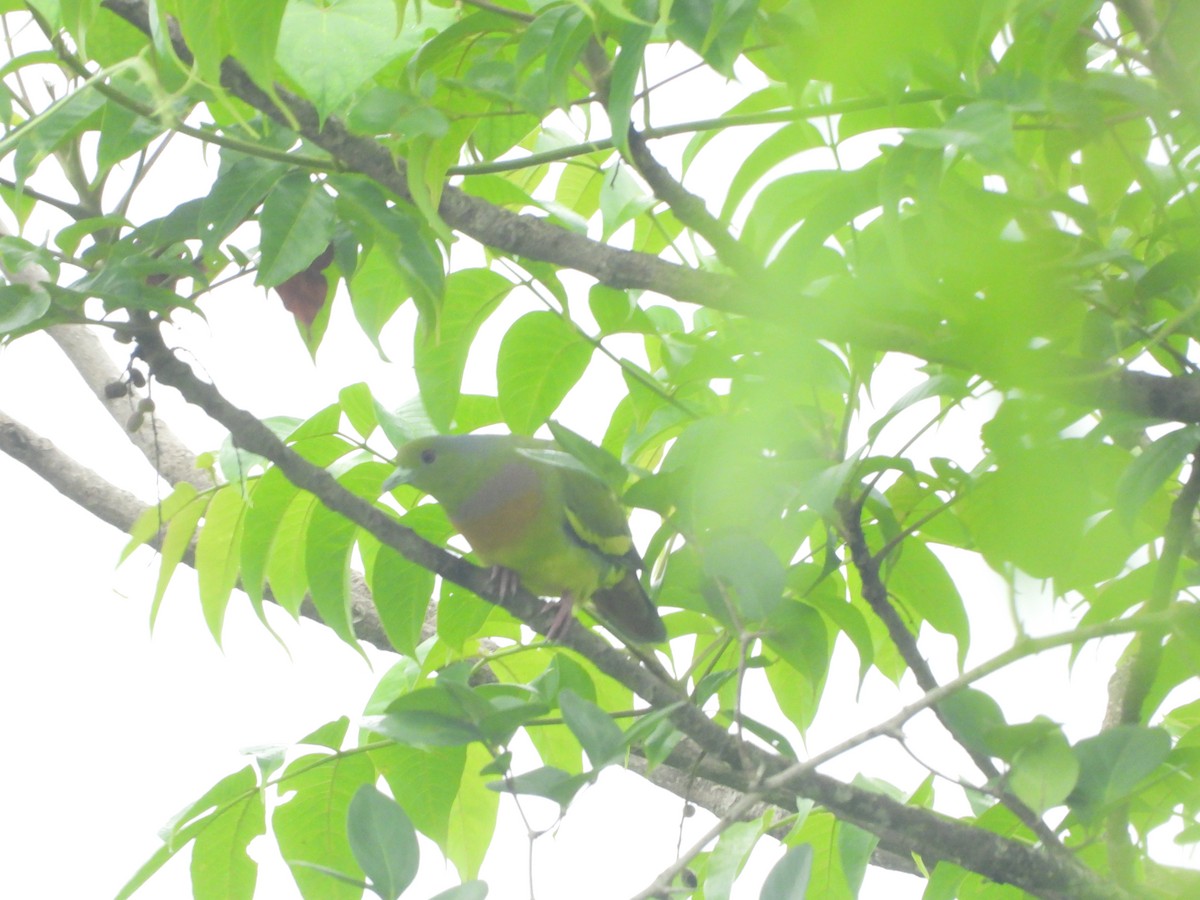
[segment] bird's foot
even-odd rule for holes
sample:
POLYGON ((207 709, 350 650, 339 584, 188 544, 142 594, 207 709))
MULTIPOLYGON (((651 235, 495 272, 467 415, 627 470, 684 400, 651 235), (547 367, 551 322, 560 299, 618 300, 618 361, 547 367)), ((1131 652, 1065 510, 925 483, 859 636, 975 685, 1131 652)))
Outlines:
POLYGON ((519 575, 513 570, 498 565, 491 567, 489 579, 496 589, 501 599, 506 600, 511 599, 519 589, 521 585, 519 575))
POLYGON ((564 634, 572 619, 573 614, 574 600, 570 593, 564 593, 558 605, 553 619, 549 628, 546 633, 547 640, 556 641, 564 634))

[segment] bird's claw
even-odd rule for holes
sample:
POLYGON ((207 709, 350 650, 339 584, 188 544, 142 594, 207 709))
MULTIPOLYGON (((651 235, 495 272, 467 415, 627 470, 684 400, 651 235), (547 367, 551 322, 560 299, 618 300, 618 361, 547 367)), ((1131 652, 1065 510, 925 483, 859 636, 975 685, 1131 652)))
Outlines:
POLYGON ((517 573, 511 569, 498 565, 491 568, 489 579, 502 600, 510 600, 516 593, 521 585, 520 579, 517 573))
POLYGON ((564 593, 558 605, 553 619, 549 628, 546 633, 547 640, 555 641, 562 637, 568 627, 573 615, 574 600, 570 593, 564 593))

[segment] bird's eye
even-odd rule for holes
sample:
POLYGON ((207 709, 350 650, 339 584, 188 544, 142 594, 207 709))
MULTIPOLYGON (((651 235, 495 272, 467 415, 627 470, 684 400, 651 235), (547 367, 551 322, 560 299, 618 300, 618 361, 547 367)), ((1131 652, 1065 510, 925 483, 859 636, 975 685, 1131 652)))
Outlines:
POLYGON ((436 458, 436 452, 432 449, 426 449, 422 451, 420 457, 423 464, 432 464, 436 458))

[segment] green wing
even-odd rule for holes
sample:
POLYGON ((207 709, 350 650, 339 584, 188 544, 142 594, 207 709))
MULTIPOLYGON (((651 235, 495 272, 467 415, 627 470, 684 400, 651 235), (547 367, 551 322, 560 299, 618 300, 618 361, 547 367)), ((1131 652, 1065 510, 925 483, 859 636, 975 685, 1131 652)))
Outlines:
POLYGON ((564 507, 568 523, 577 536, 611 564, 611 571, 600 588, 593 593, 591 599, 598 612, 613 629, 633 642, 656 643, 666 640, 666 631, 655 606, 646 594, 637 577, 642 561, 634 548, 625 511, 610 489, 589 473, 571 467, 561 469, 564 507))
POLYGON ((564 507, 568 523, 580 539, 602 555, 615 561, 625 559, 634 548, 625 511, 609 488, 589 473, 572 467, 562 466, 559 471, 562 479, 564 507))

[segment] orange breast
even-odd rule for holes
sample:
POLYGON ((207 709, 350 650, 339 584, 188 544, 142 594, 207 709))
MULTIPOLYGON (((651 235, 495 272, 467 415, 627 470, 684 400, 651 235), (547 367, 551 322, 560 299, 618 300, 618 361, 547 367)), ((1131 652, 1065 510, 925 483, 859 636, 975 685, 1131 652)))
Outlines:
POLYGON ((542 493, 538 480, 529 467, 518 463, 511 463, 500 470, 471 498, 459 506, 451 518, 454 524, 466 538, 474 550, 485 562, 506 564, 506 550, 520 542, 527 534, 541 507, 542 493))

